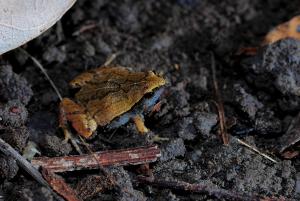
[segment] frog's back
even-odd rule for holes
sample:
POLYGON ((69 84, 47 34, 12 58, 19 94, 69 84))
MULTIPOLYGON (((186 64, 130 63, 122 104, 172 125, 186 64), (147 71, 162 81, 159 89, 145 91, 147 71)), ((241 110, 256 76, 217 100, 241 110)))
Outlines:
POLYGON ((82 105, 86 107, 87 111, 96 121, 98 125, 103 126, 108 124, 115 118, 128 111, 138 102, 142 99, 145 94, 154 91, 152 90, 165 84, 165 80, 152 72, 133 72, 123 67, 101 67, 88 72, 88 73, 91 78, 83 85, 82 84, 80 91, 76 95, 76 100, 82 105))

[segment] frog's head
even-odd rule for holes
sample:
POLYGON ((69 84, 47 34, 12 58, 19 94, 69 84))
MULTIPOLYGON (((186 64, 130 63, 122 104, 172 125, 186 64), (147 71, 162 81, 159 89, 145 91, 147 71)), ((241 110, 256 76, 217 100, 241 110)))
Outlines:
POLYGON ((86 72, 84 73, 83 73, 74 78, 69 84, 72 88, 79 88, 85 85, 86 83, 94 78, 94 74, 91 72, 86 72))
POLYGON ((149 71, 147 75, 145 80, 147 84, 145 86, 146 90, 145 88, 145 93, 147 93, 151 92, 155 89, 160 87, 166 84, 166 81, 162 76, 158 75, 151 71, 149 71))

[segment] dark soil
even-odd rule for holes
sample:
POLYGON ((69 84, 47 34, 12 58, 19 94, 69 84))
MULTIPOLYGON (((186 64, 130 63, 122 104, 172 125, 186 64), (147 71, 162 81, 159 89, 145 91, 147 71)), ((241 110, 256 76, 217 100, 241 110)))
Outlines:
MULTIPOLYGON (((161 110, 150 117, 146 117, 146 124, 151 130, 150 135, 156 134, 169 140, 158 143, 162 151, 162 156, 159 161, 151 165, 154 177, 167 180, 178 180, 194 183, 214 184, 221 188, 253 195, 284 197, 293 200, 300 199, 300 163, 298 159, 286 160, 279 155, 280 137, 285 135, 289 125, 300 110, 300 42, 290 39, 286 39, 265 47, 260 48, 256 56, 246 58, 235 55, 241 47, 258 47, 265 34, 279 23, 286 21, 300 12, 300 2, 280 0, 267 1, 249 0, 172 0, 166 1, 148 0, 142 1, 122 0, 78 0, 75 6, 65 15, 61 21, 43 35, 27 44, 24 48, 42 63, 64 97, 72 97, 74 91, 70 90, 68 83, 73 77, 86 70, 101 66, 112 53, 119 53, 113 63, 137 70, 153 70, 164 75, 168 83, 161 101, 162 105, 161 110), (236 124, 228 130, 232 137, 229 146, 224 146, 218 133, 218 113, 212 100, 215 100, 211 71, 211 54, 215 54, 218 81, 227 119, 236 119, 236 124), (236 142, 236 138, 240 138, 271 156, 279 162, 275 164, 236 142), (93 28, 81 32, 82 28, 92 24, 93 28)), ((23 52, 17 49, 2 57, 0 71, 0 137, 22 153, 28 141, 34 141, 43 156, 53 156, 77 154, 71 145, 63 142, 63 133, 58 127, 58 109, 59 99, 41 72, 23 52)), ((198 194, 136 184, 134 179, 137 174, 136 170, 127 168, 108 168, 118 183, 118 189, 100 185, 103 178, 97 171, 84 171, 62 175, 84 200, 221 200, 204 193, 198 194), (99 189, 107 189, 101 193, 99 189)), ((0 155, 0 200, 55 200, 50 191, 36 183, 33 179, 21 170, 13 159, 0 155)), ((93 151, 105 150, 139 146, 149 144, 151 136, 140 136, 131 122, 115 131, 99 128, 95 137, 87 141, 93 151)))

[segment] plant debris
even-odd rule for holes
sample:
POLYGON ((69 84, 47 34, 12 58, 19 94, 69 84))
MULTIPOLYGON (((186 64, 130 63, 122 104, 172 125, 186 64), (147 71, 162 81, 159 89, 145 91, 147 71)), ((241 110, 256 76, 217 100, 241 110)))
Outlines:
POLYGON ((50 171, 55 172, 61 172, 78 170, 85 169, 95 169, 99 168, 99 162, 103 166, 109 166, 113 165, 115 166, 134 165, 155 162, 160 155, 160 151, 157 146, 151 146, 147 147, 143 147, 127 149, 117 150, 112 150, 100 152, 96 152, 92 154, 87 154, 76 156, 50 157, 52 158, 43 157, 35 158, 30 162, 37 168, 43 167, 50 171), (97 160, 96 162, 95 157, 97 160))
POLYGON ((228 145, 229 141, 229 137, 227 132, 225 114, 224 107, 223 103, 219 89, 218 83, 216 75, 216 66, 215 59, 213 54, 212 52, 211 61, 211 66, 212 72, 213 84, 215 92, 216 100, 216 104, 218 111, 219 120, 220 130, 221 137, 224 145, 228 145))
POLYGON ((250 200, 248 201, 256 200, 260 200, 258 196, 252 195, 254 196, 248 195, 244 195, 237 192, 231 192, 223 189, 219 189, 218 187, 211 185, 197 183, 199 184, 192 184, 182 181, 169 181, 161 179, 157 179, 144 177, 138 177, 138 182, 143 184, 147 184, 155 186, 162 188, 170 188, 170 189, 186 191, 193 193, 202 193, 204 192, 214 197, 219 198, 223 198, 233 200, 239 200, 243 201, 250 200))
POLYGON ((1 138, 0 140, 0 151, 6 155, 6 156, 13 157, 17 162, 20 167, 21 167, 29 174, 38 182, 42 185, 48 187, 49 187, 48 183, 44 180, 42 176, 37 169, 36 169, 24 158, 8 144, 4 141, 1 138))
POLYGON ((67 10, 74 4, 76 0, 46 0, 39 4, 33 0, 14 0, 9 2, 5 1, 0 1, 0 7, 4 10, 1 12, 0 27, 1 36, 0 51, 0 55, 8 51, 18 47, 38 36, 49 28, 58 21, 67 10))
POLYGON ((44 168, 42 168, 42 173, 44 177, 50 185, 54 190, 68 201, 80 201, 80 199, 76 196, 76 192, 67 184, 65 183, 64 179, 52 172, 44 168))

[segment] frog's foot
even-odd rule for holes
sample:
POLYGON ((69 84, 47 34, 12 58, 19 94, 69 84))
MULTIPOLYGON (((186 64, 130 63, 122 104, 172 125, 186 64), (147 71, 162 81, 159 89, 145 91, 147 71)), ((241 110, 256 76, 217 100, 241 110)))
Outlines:
POLYGON ((150 131, 149 130, 146 126, 145 126, 143 117, 140 115, 135 115, 137 116, 133 117, 133 121, 134 121, 136 127, 140 134, 144 134, 150 131))
POLYGON ((28 160, 31 161, 34 157, 37 154, 41 155, 41 154, 37 147, 37 144, 32 141, 28 141, 28 142, 24 150, 23 149, 23 154, 22 156, 28 160))
MULTIPOLYGON (((69 121, 72 125, 72 126, 77 132, 79 134, 85 138, 89 138, 97 128, 97 124, 95 120, 88 114, 82 106, 67 98, 65 98, 61 101, 60 106, 60 127, 65 128, 63 127, 67 127, 69 121)), ((67 133, 65 133, 66 140, 67 139, 71 136, 67 133)))
POLYGON ((65 140, 64 138, 63 143, 68 143, 70 141, 73 146, 75 149, 80 155, 83 154, 83 153, 78 144, 75 138, 69 130, 68 128, 63 128, 65 140))
POLYGON ((169 138, 161 137, 158 135, 154 135, 152 139, 151 140, 152 142, 156 142, 169 141, 169 138))
POLYGON ((67 143, 71 140, 72 136, 72 135, 68 129, 69 128, 63 128, 64 136, 64 138, 63 143, 67 143))

